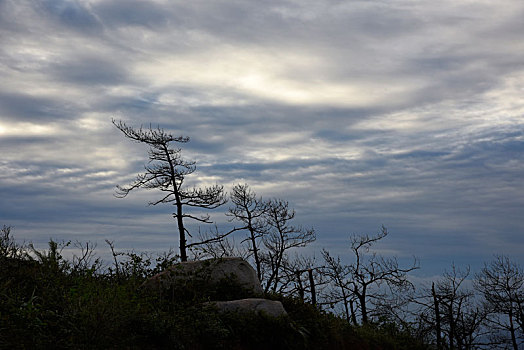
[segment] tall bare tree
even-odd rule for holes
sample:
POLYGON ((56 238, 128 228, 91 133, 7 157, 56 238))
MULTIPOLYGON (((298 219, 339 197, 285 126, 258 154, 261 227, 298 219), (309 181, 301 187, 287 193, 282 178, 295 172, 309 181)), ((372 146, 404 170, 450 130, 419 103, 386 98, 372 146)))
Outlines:
POLYGON ((422 324, 420 325, 428 335, 433 334, 428 338, 436 340, 436 349, 471 349, 478 348, 487 334, 483 326, 486 314, 485 310, 478 305, 476 296, 473 291, 465 286, 468 282, 469 268, 462 270, 453 265, 451 270, 445 272, 441 278, 432 284, 431 289, 425 288, 416 303, 423 307, 418 313, 422 324))
POLYGON ((242 243, 249 241, 249 251, 253 256, 258 279, 262 280, 260 253, 260 239, 263 235, 266 229, 267 222, 265 217, 267 213, 269 206, 261 197, 257 197, 256 193, 250 189, 247 184, 239 184, 234 186, 230 195, 230 199, 234 206, 230 208, 227 214, 233 220, 241 222, 244 226, 240 229, 248 230, 248 237, 242 243))
POLYGON ((136 142, 145 144, 149 146, 148 156, 149 161, 145 166, 145 172, 138 174, 135 181, 125 186, 117 186, 116 196, 121 198, 125 197, 132 191, 139 188, 160 190, 163 194, 159 199, 148 204, 155 205, 162 203, 172 203, 176 208, 173 215, 177 222, 180 245, 180 255, 182 261, 187 261, 187 241, 186 234, 190 235, 184 224, 184 218, 196 220, 205 223, 211 223, 209 215, 196 216, 188 212, 186 208, 214 209, 224 204, 227 200, 224 193, 223 186, 218 185, 200 188, 196 187, 190 188, 184 188, 184 179, 196 170, 195 162, 182 158, 180 148, 173 148, 173 143, 187 143, 190 137, 174 136, 160 127, 134 128, 127 125, 123 122, 112 120, 113 124, 128 138, 136 142))
POLYGON ((413 287, 407 278, 407 273, 419 268, 416 258, 412 265, 406 268, 401 268, 395 258, 385 258, 374 253, 368 255, 371 246, 388 235, 387 229, 383 226, 381 232, 375 236, 363 235, 354 235, 350 238, 351 246, 355 261, 349 267, 349 272, 351 277, 350 290, 356 299, 361 313, 362 324, 367 324, 369 321, 368 303, 372 302, 378 305, 387 297, 387 292, 380 288, 385 286, 388 290, 389 294, 393 295, 398 291, 402 292, 413 287))
POLYGON ((357 325, 357 322, 354 305, 355 301, 355 297, 353 293, 351 273, 350 266, 344 265, 341 262, 340 257, 335 258, 330 255, 329 251, 322 249, 322 255, 326 264, 323 268, 322 272, 330 282, 331 286, 329 293, 328 299, 332 304, 342 303, 344 310, 344 315, 347 322, 357 325))

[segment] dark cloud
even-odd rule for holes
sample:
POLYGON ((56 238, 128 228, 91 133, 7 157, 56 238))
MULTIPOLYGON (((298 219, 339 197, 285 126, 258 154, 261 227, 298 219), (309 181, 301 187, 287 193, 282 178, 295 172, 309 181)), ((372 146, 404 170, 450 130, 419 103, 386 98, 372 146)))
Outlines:
POLYGON ((74 57, 68 61, 57 63, 49 67, 49 73, 55 76, 57 80, 61 80, 69 83, 84 84, 89 86, 104 85, 119 85, 126 82, 128 75, 124 67, 113 61, 106 58, 92 57, 74 57))
POLYGON ((113 1, 106 1, 95 3, 93 9, 101 19, 105 25, 110 27, 131 26, 142 26, 152 28, 160 28, 172 20, 172 12, 161 5, 153 2, 119 0, 113 1))
POLYGON ((97 29, 100 24, 95 16, 81 3, 75 0, 71 1, 67 0, 41 0, 36 3, 40 6, 36 8, 41 10, 50 16, 63 26, 79 31, 91 31, 97 29))
POLYGON ((45 97, 35 96, 21 92, 12 92, 0 91, 0 112, 3 120, 24 121, 39 121, 44 122, 69 118, 72 114, 77 112, 72 104, 65 101, 61 100, 59 96, 55 97, 45 97))

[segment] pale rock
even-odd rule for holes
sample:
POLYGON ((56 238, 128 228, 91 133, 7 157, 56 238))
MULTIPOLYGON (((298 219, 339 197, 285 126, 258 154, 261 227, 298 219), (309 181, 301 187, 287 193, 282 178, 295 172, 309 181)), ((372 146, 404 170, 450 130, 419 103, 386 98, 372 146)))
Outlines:
POLYGON ((212 285, 220 282, 221 280, 233 277, 238 284, 244 288, 253 292, 254 295, 260 295, 264 293, 255 271, 251 265, 241 258, 229 258, 211 259, 199 261, 191 261, 179 263, 152 277, 143 285, 154 288, 169 288, 170 285, 193 279, 203 280, 212 285))
POLYGON ((264 314, 269 316, 276 317, 282 316, 287 314, 281 302, 266 299, 256 298, 248 298, 244 299, 229 301, 225 301, 211 302, 208 304, 215 305, 221 312, 232 312, 247 313, 254 312, 258 314, 264 314))

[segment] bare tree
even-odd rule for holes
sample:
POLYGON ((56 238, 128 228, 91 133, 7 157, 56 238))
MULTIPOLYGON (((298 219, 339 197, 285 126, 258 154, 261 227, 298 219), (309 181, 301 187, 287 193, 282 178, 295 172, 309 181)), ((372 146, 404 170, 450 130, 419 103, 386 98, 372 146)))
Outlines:
POLYGON ((344 310, 344 315, 348 323, 352 323, 357 326, 357 322, 354 305, 355 301, 355 297, 352 292, 352 283, 350 267, 341 263, 340 257, 335 258, 331 256, 329 252, 324 249, 322 255, 326 264, 322 271, 323 274, 327 277, 331 284, 327 298, 329 302, 333 304, 342 303, 344 310))
POLYGON ((403 291, 413 287, 407 278, 407 273, 419 268, 416 258, 410 267, 405 268, 401 268, 395 258, 385 258, 374 253, 368 255, 371 246, 388 235, 387 229, 383 226, 381 232, 375 236, 363 235, 354 235, 350 238, 351 246, 355 261, 349 267, 349 272, 352 280, 350 284, 349 289, 356 299, 360 310, 362 323, 366 325, 369 321, 368 305, 371 299, 375 304, 380 305, 380 301, 386 299, 387 295, 394 295, 396 291, 403 291), (381 287, 385 287, 389 290, 385 291, 381 287))
POLYGON ((269 206, 263 201, 261 197, 257 197, 256 193, 250 189, 247 184, 239 184, 234 186, 230 195, 231 202, 234 204, 226 215, 230 216, 232 220, 240 221, 244 225, 241 229, 248 230, 248 237, 242 243, 249 241, 249 252, 253 255, 257 276, 260 280, 262 279, 260 253, 260 239, 263 235, 265 231, 267 223, 266 216, 269 206))
POLYGON ((437 294, 435 290, 435 285, 436 284, 432 283, 431 291, 431 295, 433 303, 433 309, 435 317, 435 325, 436 341, 437 349, 442 349, 442 323, 440 311, 440 298, 437 294))
POLYGON ((148 203, 153 206, 162 203, 172 203, 176 209, 173 215, 177 222, 180 245, 180 255, 182 261, 187 261, 187 244, 186 233, 190 235, 185 226, 184 218, 192 219, 205 223, 211 223, 209 215, 197 216, 187 212, 186 208, 214 209, 224 204, 227 200, 224 194, 223 186, 216 185, 202 188, 193 187, 188 189, 184 188, 184 179, 196 170, 195 162, 185 160, 181 155, 181 149, 172 147, 172 143, 187 143, 190 138, 183 136, 174 136, 159 127, 155 129, 151 127, 145 129, 141 127, 137 129, 130 127, 121 121, 117 122, 113 120, 113 124, 128 138, 136 142, 145 144, 149 146, 148 156, 150 161, 145 165, 145 172, 137 175, 136 180, 127 186, 117 186, 116 196, 121 198, 125 197, 132 191, 139 188, 156 189, 163 193, 160 199, 148 203))
POLYGON ((466 349, 471 349, 475 344, 475 339, 478 335, 477 332, 480 328, 483 319, 482 310, 474 305, 473 301, 474 297, 473 291, 466 288, 461 288, 469 275, 469 267, 464 271, 459 270, 453 264, 451 272, 445 272, 442 280, 437 282, 435 286, 434 298, 438 300, 440 308, 439 312, 441 317, 442 329, 447 339, 449 348, 466 349))
MULTIPOLYGON (((499 330, 509 333, 509 340, 513 349, 519 349, 524 342, 524 272, 520 266, 510 261, 508 257, 499 254, 490 264, 485 264, 481 272, 476 275, 475 282, 476 289, 483 295, 487 308, 489 312, 488 319, 490 326, 495 330, 499 330)), ((502 339, 497 342, 505 343, 502 339)))
POLYGON ((319 302, 319 292, 327 283, 322 271, 322 267, 316 264, 315 256, 305 256, 297 253, 292 256, 286 256, 282 265, 277 292, 283 294, 298 297, 301 301, 305 301, 309 302, 313 305, 317 305, 322 306, 322 302, 319 302))
POLYGON ((97 270, 101 268, 102 262, 100 258, 95 258, 95 251, 97 244, 89 242, 84 243, 77 241, 73 244, 76 249, 80 251, 80 255, 74 254, 72 258, 72 271, 75 273, 89 273, 93 274, 97 272, 97 270))
POLYGON ((479 307, 475 301, 475 295, 473 291, 465 287, 464 285, 469 275, 469 267, 465 270, 461 270, 452 265, 451 271, 446 271, 440 280, 432 284, 431 289, 426 289, 416 303, 423 306, 420 315, 421 320, 425 323, 428 331, 433 333, 437 349, 472 349, 478 347, 481 339, 485 334, 482 327, 485 319, 485 313, 482 307, 479 307))
POLYGON ((268 208, 265 216, 267 224, 263 239, 265 250, 261 257, 261 259, 265 268, 262 272, 265 283, 264 292, 277 291, 278 286, 284 274, 284 269, 287 259, 287 254, 292 248, 303 247, 315 240, 315 231, 312 229, 304 229, 299 226, 293 226, 291 223, 295 216, 295 211, 289 207, 289 202, 278 199, 275 199, 268 202, 268 208))
POLYGON ((188 246, 193 255, 196 260, 204 258, 213 258, 215 259, 227 257, 240 257, 245 260, 249 257, 249 253, 248 249, 236 244, 234 238, 226 237, 231 233, 239 229, 234 228, 230 231, 225 233, 220 233, 218 229, 215 225, 214 231, 206 232, 199 232, 198 236, 199 240, 198 244, 190 247, 188 246))

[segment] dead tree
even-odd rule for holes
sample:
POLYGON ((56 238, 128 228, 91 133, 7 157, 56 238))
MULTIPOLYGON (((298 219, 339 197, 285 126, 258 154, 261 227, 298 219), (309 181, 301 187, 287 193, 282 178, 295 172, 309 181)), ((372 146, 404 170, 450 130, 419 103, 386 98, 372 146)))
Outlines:
POLYGON ((447 337, 448 344, 449 348, 464 349, 471 349, 475 347, 476 339, 480 337, 481 326, 485 318, 484 310, 476 305, 474 291, 470 289, 462 287, 469 275, 469 266, 466 270, 461 270, 452 265, 451 272, 445 272, 442 280, 437 282, 435 286, 435 294, 439 301, 442 330, 447 337))
POLYGON ((196 261, 202 258, 210 258, 217 259, 227 257, 240 257, 246 260, 249 256, 249 251, 242 246, 236 244, 234 238, 230 239, 228 236, 232 233, 240 229, 233 228, 233 229, 225 233, 219 231, 217 226, 215 224, 214 231, 202 232, 198 232, 198 242, 194 244, 189 244, 187 247, 192 253, 196 261))
POLYGON ((469 275, 469 268, 465 270, 461 270, 452 265, 451 271, 447 271, 443 274, 442 278, 432 284, 431 290, 426 289, 416 302, 418 304, 422 306, 419 315, 422 321, 426 326, 427 331, 433 334, 436 341, 437 349, 473 349, 480 345, 479 343, 480 339, 485 337, 483 326, 486 314, 483 308, 478 305, 475 301, 476 297, 473 290, 463 287, 469 275))
POLYGON ((181 155, 181 149, 172 147, 172 143, 187 143, 190 137, 174 136, 159 127, 155 128, 150 127, 145 129, 141 127, 137 129, 130 127, 121 121, 117 122, 113 120, 113 124, 128 138, 136 142, 145 144, 149 146, 148 156, 149 161, 145 166, 145 172, 138 174, 135 180, 131 184, 124 186, 117 186, 116 196, 120 198, 126 197, 131 191, 141 188, 158 190, 162 192, 161 198, 148 204, 155 205, 162 203, 169 203, 175 206, 173 216, 177 222, 180 245, 180 255, 182 261, 187 261, 187 242, 186 233, 190 235, 185 226, 184 219, 192 219, 205 223, 211 223, 209 215, 196 216, 188 212, 186 208, 215 209, 227 201, 224 194, 223 186, 215 185, 210 187, 196 188, 184 188, 184 179, 196 170, 195 162, 186 160, 181 155))
POLYGON ((490 264, 485 264, 481 272, 476 275, 475 282, 476 289, 483 295, 488 311, 488 321, 491 327, 498 330, 509 333, 509 341, 513 349, 519 349, 524 341, 524 272, 520 266, 510 261, 509 257, 498 255, 490 264))
POLYGON ((256 193, 250 189, 247 184, 239 184, 234 186, 230 195, 230 199, 234 206, 230 208, 226 215, 230 216, 232 220, 240 221, 244 226, 238 229, 248 230, 248 237, 242 243, 249 241, 249 251, 253 256, 258 279, 262 280, 260 253, 260 239, 266 231, 267 222, 266 215, 269 207, 265 201, 263 201, 261 197, 257 197, 256 193))
POLYGON ((291 223, 295 216, 295 211, 289 207, 289 202, 278 199, 275 199, 268 202, 268 208, 265 217, 267 224, 263 238, 265 250, 261 258, 266 268, 267 274, 267 278, 265 282, 264 292, 276 291, 281 280, 285 263, 287 258, 287 254, 292 248, 303 247, 312 242, 316 239, 314 229, 304 229, 299 226, 293 226, 291 223))
POLYGON ((283 274, 279 284, 279 288, 276 292, 297 296, 302 301, 307 301, 316 306, 321 307, 324 303, 318 299, 320 299, 321 290, 329 282, 324 278, 323 269, 324 267, 316 265, 314 256, 302 256, 297 254, 292 258, 287 258, 282 270, 283 274), (310 296, 306 298, 306 292, 310 296))
POLYGON ((437 296, 434 283, 432 283, 431 292, 433 300, 433 308, 435 316, 435 322, 436 342, 437 348, 438 350, 442 349, 442 333, 441 322, 440 309, 439 296, 437 296))
POLYGON ((322 270, 322 272, 330 282, 331 286, 329 298, 330 302, 334 304, 341 302, 344 309, 344 314, 347 322, 357 325, 357 321, 354 307, 355 299, 352 292, 352 282, 350 276, 350 271, 349 266, 341 264, 340 257, 333 258, 328 251, 324 249, 322 253, 325 262, 325 266, 322 270))
POLYGON ((368 304, 372 298, 377 304, 386 299, 387 293, 381 290, 382 287, 389 289, 389 294, 395 294, 395 291, 402 290, 413 287, 407 278, 407 273, 419 268, 416 258, 410 267, 405 268, 401 268, 395 258, 385 258, 374 253, 368 255, 371 246, 388 235, 387 229, 383 226, 381 232, 375 236, 361 235, 355 235, 350 238, 351 246, 355 261, 348 267, 352 282, 349 288, 356 300, 360 309, 362 324, 367 324, 369 320, 368 304))

